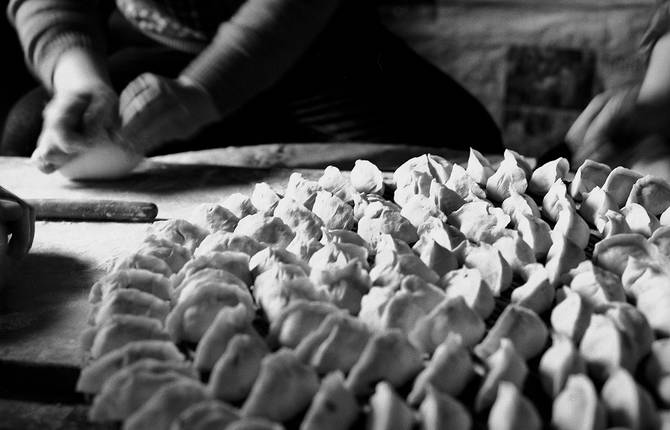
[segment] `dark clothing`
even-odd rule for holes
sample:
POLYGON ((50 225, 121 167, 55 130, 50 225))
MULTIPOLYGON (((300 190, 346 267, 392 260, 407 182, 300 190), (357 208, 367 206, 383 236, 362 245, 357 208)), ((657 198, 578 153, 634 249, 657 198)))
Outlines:
MULTIPOLYGON (((409 49, 404 43, 392 35, 370 16, 359 14, 353 15, 344 8, 331 21, 312 46, 275 85, 256 96, 218 123, 207 128, 187 144, 177 142, 161 147, 157 153, 175 152, 205 148, 279 142, 325 142, 352 141, 408 144, 465 149, 472 147, 486 153, 500 153, 503 149, 500 132, 485 108, 467 91, 445 74, 409 49)), ((177 77, 196 55, 175 50, 141 37, 130 38, 127 31, 119 31, 118 25, 125 22, 116 17, 116 34, 126 34, 126 40, 111 40, 111 46, 123 46, 109 57, 109 66, 115 89, 120 92, 127 84, 141 73, 148 72, 170 77, 177 77)), ((21 100, 12 113, 3 137, 1 152, 8 155, 30 155, 39 134, 41 111, 48 98, 47 90, 39 89, 32 92, 21 100)))

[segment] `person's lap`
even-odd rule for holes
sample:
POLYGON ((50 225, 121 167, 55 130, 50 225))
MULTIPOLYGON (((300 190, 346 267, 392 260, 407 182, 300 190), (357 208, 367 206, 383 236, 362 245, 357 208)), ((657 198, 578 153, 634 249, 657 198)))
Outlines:
MULTIPOLYGON (((327 56, 318 44, 284 77, 275 85, 220 122, 209 127, 188 142, 171 142, 159 149, 156 154, 218 147, 283 142, 355 142, 392 143, 465 149, 471 146, 487 153, 503 151, 499 130, 484 107, 468 92, 452 79, 405 46, 393 36, 379 32, 375 42, 357 50, 342 50, 327 56)), ((142 44, 121 49, 109 57, 109 67, 114 87, 119 92, 138 75, 148 72, 175 78, 193 56, 154 44, 142 44)), ((33 151, 41 126, 41 113, 50 95, 43 89, 39 88, 30 92, 18 102, 8 117, 0 150, 3 155, 29 156, 33 151)))

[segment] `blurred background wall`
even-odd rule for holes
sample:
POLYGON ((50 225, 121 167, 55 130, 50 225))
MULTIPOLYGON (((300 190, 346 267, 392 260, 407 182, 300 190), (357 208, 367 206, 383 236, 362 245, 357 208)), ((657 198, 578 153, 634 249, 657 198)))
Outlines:
MULTIPOLYGON (((378 0, 380 17, 387 26, 421 54, 454 77, 482 100, 503 129, 507 145, 536 157, 560 142, 572 121, 594 94, 606 89, 637 82, 644 68, 644 57, 638 51, 639 42, 653 12, 655 0, 378 0)), ((0 12, 0 47, 3 53, 3 75, 9 77, 0 80, 0 126, 6 111, 18 96, 36 84, 25 68, 13 31, 9 26, 4 15, 0 12)))

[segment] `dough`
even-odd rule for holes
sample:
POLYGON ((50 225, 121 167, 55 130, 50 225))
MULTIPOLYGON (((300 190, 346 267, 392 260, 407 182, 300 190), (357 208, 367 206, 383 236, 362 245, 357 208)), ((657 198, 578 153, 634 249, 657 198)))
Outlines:
POLYGON ((61 167, 58 171, 61 175, 69 179, 74 180, 115 179, 121 178, 133 170, 143 159, 141 155, 124 150, 121 146, 110 142, 104 142, 92 147, 61 167))

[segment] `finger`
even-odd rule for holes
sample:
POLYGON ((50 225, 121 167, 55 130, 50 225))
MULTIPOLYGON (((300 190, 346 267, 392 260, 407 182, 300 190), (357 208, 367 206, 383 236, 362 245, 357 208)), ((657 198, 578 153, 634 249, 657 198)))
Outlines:
POLYGON ((0 200, 0 223, 4 223, 18 220, 23 214, 24 210, 19 202, 11 200, 0 200))
POLYGON ((585 135, 591 122, 594 120, 607 103, 610 95, 607 93, 602 93, 593 98, 593 99, 575 121, 566 134, 566 141, 571 144, 577 146, 583 144, 585 135))
POLYGON ((150 89, 139 94, 127 105, 126 109, 122 114, 123 127, 127 134, 140 133, 145 129, 157 121, 161 114, 166 112, 168 107, 165 99, 161 97, 159 90, 155 89, 150 89))
POLYGON ((81 144, 63 145, 61 142, 61 137, 53 130, 45 130, 39 138, 37 147, 30 158, 38 168, 45 173, 50 173, 56 170, 76 156, 83 148, 81 144))
POLYGON ((610 138, 609 134, 613 126, 624 112, 626 104, 626 98, 625 94, 620 93, 611 97, 598 114, 591 122, 584 135, 584 141, 589 142, 602 143, 610 138))

